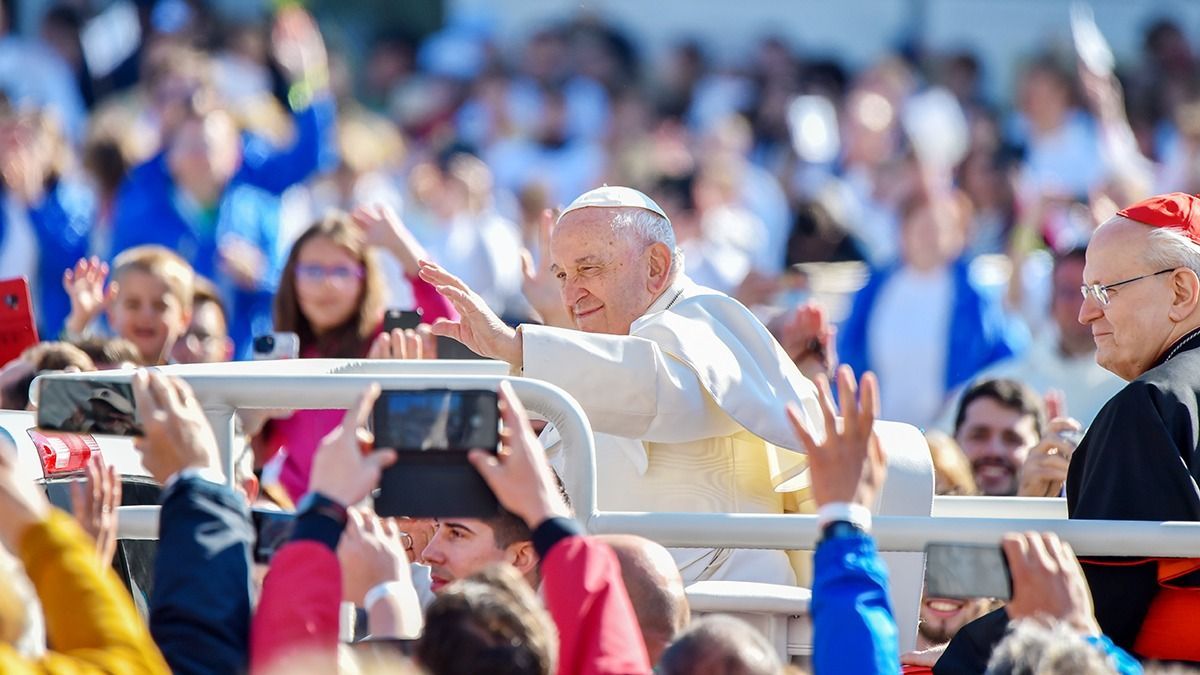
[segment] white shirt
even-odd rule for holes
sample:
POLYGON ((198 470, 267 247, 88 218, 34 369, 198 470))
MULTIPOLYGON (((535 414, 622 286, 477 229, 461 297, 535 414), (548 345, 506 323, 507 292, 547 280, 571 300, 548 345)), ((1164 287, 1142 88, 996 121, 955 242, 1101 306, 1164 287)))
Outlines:
POLYGON ((922 428, 933 422, 943 405, 950 316, 953 299, 953 281, 949 269, 944 268, 933 272, 918 272, 906 267, 896 272, 882 287, 870 318, 868 344, 870 362, 879 379, 882 414, 882 418, 909 423, 922 428))
POLYGON ((0 278, 11 278, 23 276, 31 283, 31 291, 37 305, 37 296, 40 291, 36 286, 37 277, 38 247, 37 238, 28 214, 28 207, 14 198, 11 193, 6 193, 3 202, 5 228, 0 246, 0 278))

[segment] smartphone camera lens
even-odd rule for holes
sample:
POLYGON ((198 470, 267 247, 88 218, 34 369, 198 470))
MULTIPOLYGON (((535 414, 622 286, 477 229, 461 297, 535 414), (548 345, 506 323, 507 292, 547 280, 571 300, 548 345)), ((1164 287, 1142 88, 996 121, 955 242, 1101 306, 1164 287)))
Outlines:
POLYGON ((16 295, 12 294, 7 294, 4 299, 5 304, 8 309, 15 309, 18 307, 19 301, 16 295))
POLYGON ((273 335, 265 335, 254 338, 253 349, 259 353, 269 353, 273 351, 275 347, 275 339, 273 335))

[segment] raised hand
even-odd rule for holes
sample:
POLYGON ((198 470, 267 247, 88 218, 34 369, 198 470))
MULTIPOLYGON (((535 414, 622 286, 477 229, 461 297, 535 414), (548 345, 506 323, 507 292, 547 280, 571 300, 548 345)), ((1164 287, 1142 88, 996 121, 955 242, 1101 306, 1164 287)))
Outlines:
POLYGON ((499 389, 499 401, 503 430, 501 434, 501 448, 495 455, 484 450, 472 450, 468 458, 491 488, 502 506, 525 521, 532 530, 549 518, 558 516, 569 517, 570 513, 559 491, 543 449, 532 429, 525 409, 507 382, 502 382, 499 389))
POLYGON ((271 36, 273 56, 290 83, 307 82, 316 87, 324 88, 328 83, 328 59, 325 45, 318 26, 311 15, 298 5, 290 5, 280 10, 276 17, 271 36))
POLYGON ((1078 443, 1078 436, 1082 429, 1081 424, 1072 418, 1059 417, 1051 420, 1047 427, 1047 431, 1038 445, 1031 449, 1019 471, 1019 481, 1018 496, 1033 497, 1055 497, 1060 495, 1065 482, 1071 457, 1078 443))
POLYGON ((363 607, 365 593, 378 584, 393 581, 411 581, 408 553, 411 543, 406 535, 391 520, 382 520, 369 510, 349 509, 346 528, 339 542, 337 553, 341 565, 343 584, 343 599, 363 607))
POLYGON ((813 301, 796 308, 792 314, 784 320, 779 329, 779 339, 787 354, 806 377, 813 381, 818 374, 831 375, 837 361, 836 346, 836 330, 829 320, 825 311, 820 305, 813 301))
POLYGON ((391 207, 384 204, 375 203, 360 206, 351 213, 351 221, 358 226, 368 244, 379 247, 393 254, 397 259, 408 276, 418 275, 420 261, 429 257, 427 253, 391 207))
POLYGON ((134 445, 142 455, 143 464, 155 480, 162 484, 178 472, 188 468, 219 470, 219 454, 215 436, 200 404, 185 381, 156 372, 141 370, 133 376, 132 384, 136 407, 144 429, 144 436, 135 440, 134 445))
POLYGON ((114 465, 105 467, 99 455, 93 455, 86 466, 85 478, 70 485, 70 497, 73 516, 96 543, 98 564, 101 570, 111 566, 116 551, 118 519, 117 508, 121 505, 122 483, 114 465))
POLYGON ((1102 634, 1095 617, 1089 589, 1081 568, 1069 544, 1060 540, 1055 533, 1030 533, 1004 535, 1002 546, 1011 571, 1013 596, 1005 608, 1011 620, 1030 618, 1046 623, 1063 622, 1085 636, 1102 634))
POLYGON ((116 282, 104 286, 110 271, 107 263, 102 262, 96 257, 80 259, 73 268, 68 268, 63 274, 63 286, 70 299, 71 309, 66 321, 66 329, 69 334, 79 335, 111 304, 119 289, 116 282))
POLYGON ((838 502, 850 502, 871 508, 886 476, 886 457, 872 428, 879 408, 878 383, 873 373, 867 372, 861 380, 861 397, 850 366, 841 366, 837 372, 839 398, 843 406, 843 416, 839 427, 828 381, 823 375, 817 378, 819 401, 824 417, 826 436, 819 444, 803 425, 804 415, 796 406, 789 404, 787 412, 797 438, 808 451, 808 462, 812 477, 813 496, 818 506, 838 502))
POLYGON ((517 368, 522 365, 522 342, 519 333, 505 324, 487 305, 482 298, 459 279, 436 264, 428 261, 422 261, 420 265, 420 277, 429 283, 454 306, 461 318, 456 321, 441 319, 431 326, 434 334, 454 338, 482 356, 502 360, 517 368))
POLYGON ((395 450, 372 450, 373 438, 364 427, 371 414, 372 407, 380 392, 379 386, 373 383, 346 413, 341 424, 323 439, 314 457, 309 490, 321 494, 347 507, 362 501, 377 486, 382 470, 396 461, 395 450))

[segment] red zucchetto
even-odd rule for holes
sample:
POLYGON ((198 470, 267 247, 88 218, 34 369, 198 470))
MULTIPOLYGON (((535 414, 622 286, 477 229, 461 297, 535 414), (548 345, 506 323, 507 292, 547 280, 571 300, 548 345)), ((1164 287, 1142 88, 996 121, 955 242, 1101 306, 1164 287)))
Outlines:
POLYGON ((1200 244, 1200 197, 1180 192, 1174 192, 1148 198, 1144 200, 1118 211, 1116 215, 1156 228, 1170 228, 1189 238, 1195 243, 1200 244))

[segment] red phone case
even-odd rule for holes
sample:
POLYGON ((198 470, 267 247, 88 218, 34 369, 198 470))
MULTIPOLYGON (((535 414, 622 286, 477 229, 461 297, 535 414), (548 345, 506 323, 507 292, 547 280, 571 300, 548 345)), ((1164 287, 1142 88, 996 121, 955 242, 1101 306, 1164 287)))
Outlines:
POLYGON ((20 355, 25 349, 38 343, 39 338, 33 314, 33 309, 28 281, 23 277, 0 280, 0 364, 6 364, 20 355))

